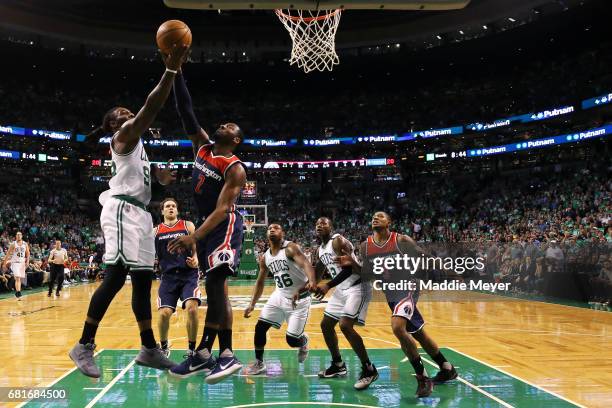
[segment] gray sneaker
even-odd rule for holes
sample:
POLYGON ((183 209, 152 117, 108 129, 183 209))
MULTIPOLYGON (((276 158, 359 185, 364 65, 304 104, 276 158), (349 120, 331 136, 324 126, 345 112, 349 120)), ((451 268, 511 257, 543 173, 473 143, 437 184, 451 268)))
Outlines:
POLYGON ((305 332, 303 335, 304 339, 305 337, 305 342, 303 346, 299 348, 298 353, 298 359, 299 363, 303 363, 306 359, 309 353, 309 338, 305 332))
POLYGON ((379 375, 376 368, 372 363, 371 368, 365 367, 362 370, 359 380, 353 385, 356 390, 364 390, 368 388, 372 383, 378 379, 379 375))
POLYGON ((93 355, 96 345, 89 343, 85 345, 78 343, 69 351, 69 356, 73 361, 77 367, 84 375, 95 378, 100 378, 100 371, 95 362, 93 355))
POLYGON ((248 375, 254 375, 265 374, 267 370, 267 368, 264 362, 259 360, 256 360, 248 366, 244 372, 248 375))
POLYGON ((163 350, 157 344, 157 347, 152 349, 146 348, 143 344, 140 351, 135 360, 137 364, 149 367, 163 370, 172 368, 176 366, 177 364, 166 357, 163 350))

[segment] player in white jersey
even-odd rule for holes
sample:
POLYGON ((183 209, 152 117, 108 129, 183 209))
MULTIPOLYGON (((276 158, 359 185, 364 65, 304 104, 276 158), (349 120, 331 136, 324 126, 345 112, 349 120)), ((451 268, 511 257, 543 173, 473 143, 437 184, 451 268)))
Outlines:
POLYGON ((287 323, 286 340, 289 346, 298 348, 298 360, 301 364, 308 356, 308 336, 303 332, 308 318, 311 301, 310 290, 315 287, 315 275, 312 266, 297 244, 289 241, 285 241, 285 234, 280 224, 270 224, 267 233, 269 248, 259 261, 259 274, 254 288, 251 302, 244 312, 245 319, 250 316, 263 292, 265 279, 268 273, 272 273, 276 284, 276 288, 266 303, 261 313, 255 328, 254 342, 256 360, 247 367, 246 373, 252 375, 266 373, 266 367, 263 361, 264 348, 266 343, 267 331, 272 327, 279 329, 286 319, 287 323))
POLYGON ((368 354, 361 337, 354 328, 355 324, 364 325, 368 307, 372 294, 372 287, 370 282, 362 282, 360 276, 353 273, 351 267, 341 267, 337 262, 338 257, 348 253, 354 256, 354 249, 352 244, 341 235, 332 233, 333 228, 331 220, 326 217, 322 217, 317 220, 315 227, 317 236, 321 243, 316 254, 315 263, 318 274, 325 268, 333 280, 326 283, 320 283, 317 288, 318 296, 323 297, 331 288, 337 287, 327 304, 321 324, 321 329, 332 358, 332 362, 329 368, 319 373, 319 378, 333 378, 347 375, 346 366, 342 359, 339 349, 335 327, 338 323, 341 330, 362 363, 362 373, 353 387, 358 390, 364 390, 379 377, 375 366, 370 362, 368 354))
POLYGON ((175 46, 170 55, 165 56, 166 69, 159 83, 148 96, 144 105, 136 115, 122 107, 111 108, 104 116, 102 128, 104 132, 113 134, 110 143, 112 158, 110 189, 101 194, 100 202, 103 206, 100 219, 105 241, 104 261, 107 265, 104 279, 91 298, 81 338, 68 354, 83 374, 96 378, 101 374, 93 359, 94 341, 98 326, 114 297, 124 284, 128 273, 131 277, 132 289, 132 308, 138 324, 142 346, 135 363, 159 369, 167 369, 177 365, 166 357, 156 342, 151 326, 151 313, 150 296, 155 252, 152 217, 146 209, 151 197, 152 175, 164 186, 174 180, 173 173, 153 167, 153 174, 141 137, 149 128, 164 104, 172 88, 174 78, 187 55, 189 47, 175 46))
POLYGON ((21 299, 21 290, 22 280, 25 281, 26 277, 26 268, 29 263, 30 252, 28 242, 23 241, 21 232, 17 232, 15 241, 11 243, 4 259, 3 269, 6 269, 7 265, 9 265, 13 276, 15 280, 15 296, 19 302, 21 299))

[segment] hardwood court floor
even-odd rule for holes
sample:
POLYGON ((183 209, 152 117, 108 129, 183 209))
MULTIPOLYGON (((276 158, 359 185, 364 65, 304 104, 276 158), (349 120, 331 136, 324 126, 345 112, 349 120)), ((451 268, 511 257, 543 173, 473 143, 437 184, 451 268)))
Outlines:
MULTIPOLYGON (((441 295, 423 294, 418 306, 428 322, 426 328, 444 350, 448 358, 458 366, 462 380, 455 385, 436 387, 429 406, 527 406, 561 406, 565 399, 590 407, 607 407, 612 405, 612 347, 612 313, 475 293, 441 295)), ((349 361, 349 378, 342 383, 340 398, 331 390, 326 400, 314 375, 329 360, 319 328, 324 304, 314 304, 307 327, 314 352, 302 368, 292 363, 295 351, 286 351, 283 329, 270 331, 267 356, 282 368, 277 379, 263 386, 271 396, 263 399, 228 385, 252 379, 234 378, 219 392, 234 395, 231 405, 280 401, 295 395, 293 401, 313 401, 328 405, 332 403, 368 406, 410 406, 419 402, 412 397, 415 386, 410 367, 404 363, 389 325, 390 311, 385 303, 376 300, 370 306, 366 326, 359 329, 377 364, 389 366, 387 375, 381 370, 381 379, 363 396, 355 397, 349 387, 358 375, 358 364, 351 350, 343 350, 343 357, 349 361), (292 392, 296 373, 301 373, 309 382, 292 392)), ((73 366, 66 353, 79 337, 89 300, 97 284, 87 284, 65 289, 59 299, 47 298, 45 292, 27 295, 21 303, 12 298, 0 300, 0 351, 4 361, 0 366, 0 387, 17 386, 46 386, 65 376, 60 382, 83 381, 79 373, 73 372, 64 376, 73 366)), ((108 383, 115 380, 113 387, 132 382, 140 391, 151 390, 150 407, 160 400, 169 406, 187 401, 177 399, 177 392, 172 392, 162 397, 152 388, 163 387, 163 376, 128 364, 139 345, 139 339, 130 304, 131 290, 128 283, 111 305, 97 336, 98 349, 105 349, 99 356, 102 365, 116 372, 98 382, 87 380, 91 394, 74 394, 70 401, 47 406, 84 406, 107 388, 96 404, 103 406, 119 403, 111 395, 137 395, 135 391, 116 394, 109 391, 108 383)), ((230 291, 235 308, 234 323, 234 347, 245 364, 252 359, 252 339, 258 311, 249 319, 243 319, 241 310, 250 298, 251 285, 231 286, 230 291)), ((186 345, 183 312, 179 311, 171 320, 170 337, 174 347, 173 359, 180 360, 186 345)), ((207 387, 197 378, 188 381, 185 386, 198 389, 207 387)), ((350 347, 340 334, 340 347, 350 347)), ((0 407, 15 405, 0 401, 0 407)), ((435 373, 435 368, 428 364, 429 373, 435 373)), ((271 293, 273 287, 266 287, 265 295, 271 293)), ((154 282, 155 296, 158 283, 154 282)))

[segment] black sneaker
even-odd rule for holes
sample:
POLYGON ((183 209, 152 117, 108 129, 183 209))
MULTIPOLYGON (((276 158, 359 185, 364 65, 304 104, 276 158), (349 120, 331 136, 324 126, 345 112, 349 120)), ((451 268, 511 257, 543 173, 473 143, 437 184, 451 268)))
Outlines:
POLYGON ((449 370, 446 369, 442 369, 433 377, 432 381, 436 384, 442 384, 449 381, 456 379, 458 377, 458 373, 453 365, 449 370))
POLYGON ((379 375, 375 367, 372 363, 370 370, 364 367, 358 381, 354 385, 355 390, 364 390, 368 388, 370 384, 378 379, 379 375))
POLYGON ((340 367, 336 364, 332 362, 332 364, 324 371, 319 372, 318 374, 319 378, 332 378, 343 377, 347 375, 347 369, 345 364, 344 361, 340 367))
POLYGON ((417 378, 418 384, 416 394, 417 397, 420 398, 430 396, 433 391, 433 381, 428 376, 424 375, 416 375, 416 380, 417 378))

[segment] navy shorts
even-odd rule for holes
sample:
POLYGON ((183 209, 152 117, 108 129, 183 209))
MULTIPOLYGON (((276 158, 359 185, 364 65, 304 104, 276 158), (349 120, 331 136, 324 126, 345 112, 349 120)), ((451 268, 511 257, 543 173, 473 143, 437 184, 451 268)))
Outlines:
POLYGON ((417 307, 416 303, 417 303, 418 296, 414 296, 412 294, 396 302, 387 302, 392 311, 392 316, 396 316, 401 317, 407 320, 406 328, 409 333, 414 333, 420 330, 425 324, 424 319, 417 307))
POLYGON ((182 308, 185 309, 185 302, 190 299, 195 299, 201 305, 201 293, 198 284, 198 269, 192 269, 187 270, 183 269, 174 269, 162 274, 161 282, 158 291, 158 299, 157 301, 158 309, 166 307, 176 310, 176 306, 179 299, 182 301, 182 308))
POLYGON ((197 243, 198 258, 203 270, 208 274, 212 271, 219 270, 223 270, 230 275, 236 276, 240 262, 241 251, 243 236, 243 223, 242 216, 236 211, 228 213, 228 217, 218 225, 202 240, 197 243))

